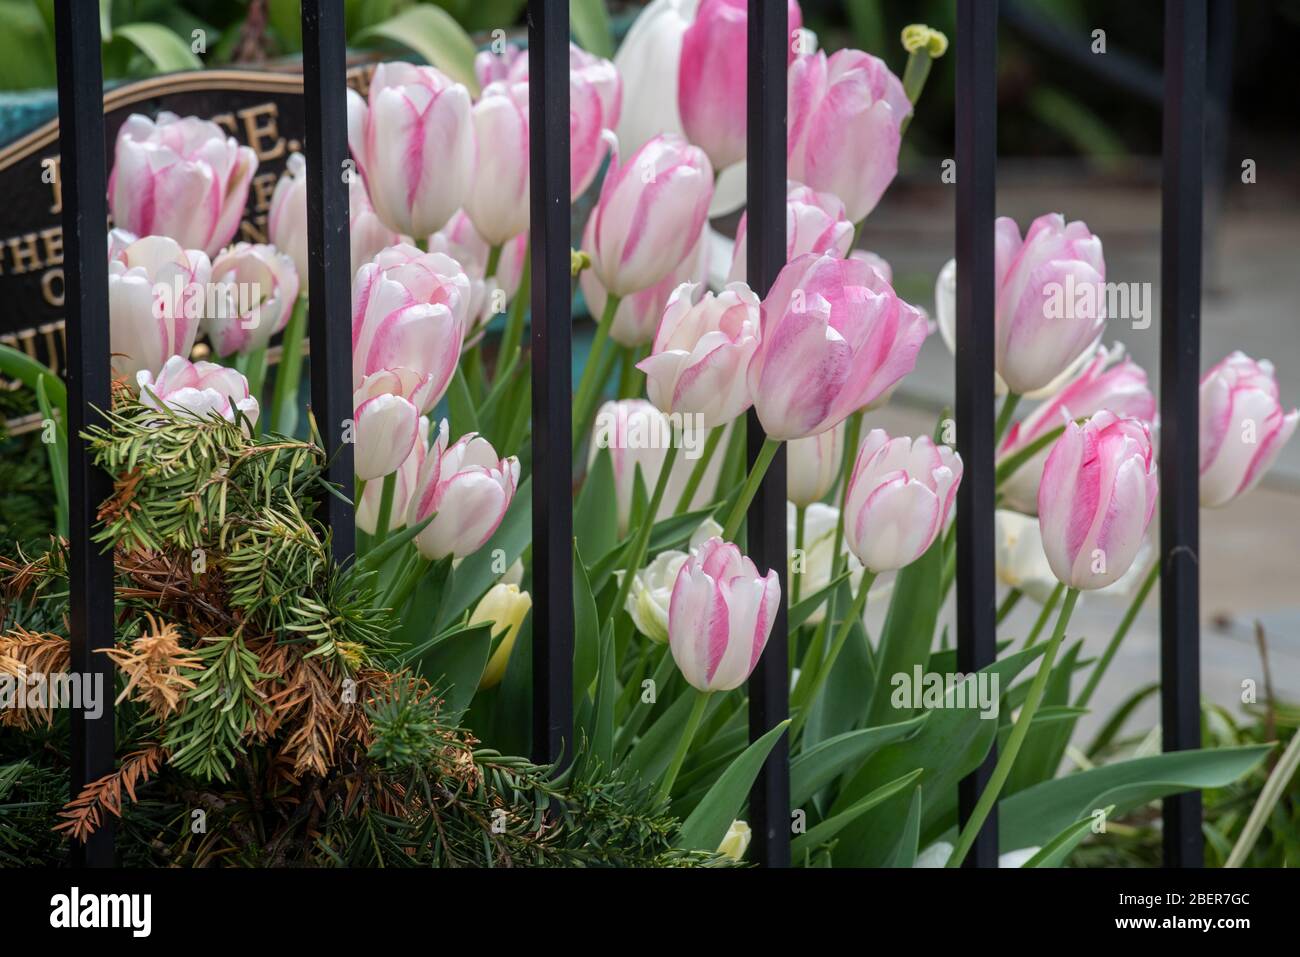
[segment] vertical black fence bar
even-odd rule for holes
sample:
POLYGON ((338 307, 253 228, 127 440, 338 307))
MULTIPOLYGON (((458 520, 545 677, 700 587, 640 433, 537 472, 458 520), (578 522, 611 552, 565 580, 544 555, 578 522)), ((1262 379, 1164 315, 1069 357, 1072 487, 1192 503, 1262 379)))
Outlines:
MULTIPOLYGON (((755 294, 764 297, 786 261, 786 221, 787 56, 790 42, 787 6, 784 1, 750 0, 748 7, 747 200, 748 231, 747 274, 755 294)), ((761 570, 775 569, 780 579, 781 599, 768 643, 749 681, 749 739, 756 740, 789 716, 787 609, 786 449, 781 445, 747 513, 747 553, 761 570)), ((790 864, 791 821, 788 735, 783 735, 766 759, 750 794, 750 819, 754 834, 754 860, 767 866, 786 867, 790 864)), ((753 410, 747 416, 747 445, 751 465, 766 436, 753 410)))
POLYGON ((538 762, 572 759, 574 622, 572 599, 573 590, 572 443, 572 352, 570 306, 571 258, 569 131, 569 5, 548 0, 528 0, 529 65, 532 397, 532 509, 535 607, 533 613, 533 753, 538 762))
MULTIPOLYGON (((71 795, 76 796, 87 784, 115 770, 113 671, 108 657, 98 651, 113 644, 114 569, 111 551, 105 552, 91 542, 98 507, 112 492, 109 474, 92 466, 81 432, 92 423, 93 409, 109 409, 111 376, 108 302, 106 156, 98 6, 76 0, 60 0, 55 7, 65 287, 68 405, 69 514, 70 671, 102 683, 99 698, 104 707, 99 717, 91 720, 80 708, 71 712, 71 795)), ((113 821, 106 815, 102 825, 84 845, 73 841, 73 863, 84 866, 106 867, 114 865, 113 821)))
MULTIPOLYGON (((328 459, 326 478, 351 500, 354 484, 354 452, 352 443, 344 442, 344 422, 352 418, 351 301, 351 269, 348 176, 359 175, 350 164, 347 141, 346 79, 346 50, 343 0, 301 0, 305 112, 305 153, 307 181, 310 380, 312 412, 328 459)), ((323 520, 331 532, 335 560, 348 561, 355 551, 354 507, 336 495, 322 495, 323 520)))
MULTIPOLYGON (((995 0, 959 0, 957 8, 955 138, 957 296, 956 300, 955 403, 957 446, 965 467, 957 498, 956 609, 958 671, 968 675, 997 660, 994 566, 994 408, 992 386, 994 378, 994 223, 996 192, 996 123, 997 5, 995 0)), ((980 767, 959 783, 959 817, 964 824, 990 778, 997 759, 995 747, 980 767)), ((975 867, 997 867, 998 825, 996 806, 981 830, 964 864, 975 867)))
MULTIPOLYGON (((1165 0, 1164 66, 1165 84, 1163 134, 1160 367, 1160 545, 1162 554, 1161 585, 1161 700, 1163 751, 1200 748, 1199 573, 1199 389, 1205 84, 1206 78, 1206 0, 1165 0)), ((1166 867, 1202 867, 1201 792, 1193 791, 1163 799, 1163 850, 1166 867)))

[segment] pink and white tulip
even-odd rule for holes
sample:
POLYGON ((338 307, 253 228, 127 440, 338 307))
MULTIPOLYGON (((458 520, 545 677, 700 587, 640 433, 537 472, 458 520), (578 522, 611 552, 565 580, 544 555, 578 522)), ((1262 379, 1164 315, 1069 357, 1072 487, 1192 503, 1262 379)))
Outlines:
MULTIPOLYGON (((1116 345, 1112 350, 1098 346, 1092 359, 1061 391, 1037 407, 1025 418, 1010 427, 998 450, 999 463, 1022 450, 1067 421, 1090 416, 1104 409, 1120 416, 1133 417, 1152 428, 1156 418, 1156 400, 1149 387, 1145 370, 1124 355, 1124 347, 1116 345)), ((1038 490, 1049 449, 1044 449, 1022 465, 999 486, 1006 505, 1033 515, 1037 506, 1038 490)))
POLYGON ((704 227, 713 189, 713 170, 703 151, 674 136, 655 137, 621 165, 616 165, 605 175, 598 203, 593 211, 592 243, 588 249, 595 275, 607 292, 622 297, 654 286, 682 262, 697 243, 704 227))
POLYGON ((850 221, 858 223, 872 211, 897 173, 902 121, 913 111, 900 81, 880 59, 861 51, 843 49, 828 58, 824 52, 798 58, 790 65, 788 84, 788 176, 816 190, 834 194, 844 202, 850 221))
MULTIPOLYGON (((422 416, 417 423, 417 437, 407 456, 396 470, 388 531, 393 532, 405 527, 410 498, 416 486, 420 469, 428 452, 428 442, 429 420, 422 416)), ((358 529, 368 534, 374 534, 377 528, 379 512, 381 508, 384 482, 371 481, 366 484, 356 508, 356 524, 358 529)))
POLYGON ((381 222, 405 236, 426 236, 440 229, 464 203, 473 181, 476 146, 469 91, 434 67, 397 62, 380 63, 371 77, 367 101, 354 91, 348 90, 348 135, 350 149, 381 222))
POLYGON ((354 469, 357 478, 366 482, 386 476, 398 470, 417 444, 422 419, 414 403, 402 393, 401 376, 395 373, 379 372, 367 377, 354 393, 354 469))
MULTIPOLYGON (((278 249, 291 257, 298 275, 300 292, 306 295, 308 282, 307 191, 305 161, 301 153, 293 153, 287 160, 286 171, 277 183, 271 199, 267 230, 271 243, 278 249)), ((352 275, 382 249, 399 242, 399 235, 381 222, 371 205, 362 177, 352 176, 349 181, 350 220, 349 231, 352 275)))
POLYGON ((699 0, 652 0, 637 15, 614 57, 614 64, 623 83, 623 106, 617 127, 618 142, 625 152, 632 153, 661 132, 685 136, 679 111, 678 75, 684 34, 696 15, 699 0))
POLYGON ((913 368, 930 325, 922 312, 901 300, 881 275, 865 261, 807 254, 784 266, 763 303, 761 343, 747 371, 755 409, 768 436, 782 441, 823 433, 881 396, 913 368))
MULTIPOLYGON (((847 257, 853 238, 853 224, 848 220, 844 205, 837 197, 829 193, 822 193, 791 181, 788 185, 786 229, 787 263, 807 253, 829 253, 839 258, 847 257)), ((737 229, 733 256, 728 281, 747 281, 747 214, 742 214, 737 229)))
POLYGON ((1015 221, 1002 216, 995 222, 995 269, 997 297, 995 319, 995 369, 1011 392, 1022 395, 1041 390, 1092 355, 1106 323, 1105 266, 1101 242, 1081 220, 1067 223, 1061 214, 1048 214, 1035 219, 1022 241, 1015 221))
MULTIPOLYGON (((705 151, 715 168, 722 169, 746 157, 747 141, 747 88, 748 0, 703 0, 693 21, 683 34, 678 72, 678 106, 686 137, 705 151)), ((798 2, 788 0, 789 30, 792 36, 803 25, 798 2)), ((793 59, 793 43, 788 48, 789 59, 793 59)))
POLYGON ((425 559, 437 560, 450 556, 462 558, 480 549, 497 530, 517 489, 520 466, 517 458, 499 459, 491 444, 476 433, 469 433, 449 445, 447 424, 444 420, 419 472, 415 492, 408 505, 407 525, 418 524, 433 515, 432 521, 415 538, 416 548, 425 559))
POLYGON ((807 507, 823 499, 829 492, 839 474, 843 459, 845 439, 845 425, 841 423, 833 428, 812 436, 791 441, 787 449, 787 499, 797 507, 807 507))
POLYGON ((193 363, 183 356, 173 355, 164 365, 156 378, 148 369, 137 373, 137 383, 143 405, 160 410, 166 408, 179 415, 204 420, 216 413, 227 421, 234 422, 238 413, 244 415, 250 424, 256 423, 259 413, 258 401, 250 393, 246 378, 236 370, 219 364, 202 361, 193 363))
POLYGON ((221 252, 211 266, 216 310, 204 317, 202 326, 216 354, 223 357, 238 353, 244 355, 267 346, 271 338, 287 325, 299 292, 298 275, 292 259, 274 246, 241 242, 221 252))
POLYGON ((470 281, 455 261, 440 253, 423 253, 415 247, 404 244, 387 248, 357 272, 353 290, 352 342, 354 388, 359 388, 366 377, 383 370, 409 370, 422 383, 409 397, 421 413, 429 412, 445 392, 453 377, 466 331, 471 295, 470 281))
POLYGON ((465 202, 465 210, 480 236, 491 246, 500 245, 527 230, 529 221, 529 97, 527 84, 504 82, 489 83, 472 109, 477 147, 474 179, 465 202))
POLYGON ((874 574, 902 568, 921 557, 935 541, 947 522, 962 474, 962 463, 958 454, 946 446, 937 445, 927 436, 891 438, 882 430, 871 430, 858 451, 847 492, 844 527, 848 548, 874 574))
MULTIPOLYGON (((622 108, 622 81, 614 64, 570 43, 570 150, 571 200, 576 200, 592 183, 609 149, 608 136, 618 124, 622 108)), ((485 88, 495 82, 526 84, 529 78, 528 51, 510 45, 501 55, 485 51, 478 54, 475 61, 476 76, 485 88)), ((527 99, 525 91, 523 100, 526 119, 527 99)))
POLYGON ((702 426, 710 428, 730 422, 749 408, 751 402, 746 375, 749 362, 757 348, 761 306, 758 299, 745 283, 733 283, 717 296, 696 284, 682 284, 670 298, 655 339, 652 354, 637 366, 646 374, 648 398, 665 414, 695 415, 702 426))
POLYGON ((457 212, 443 229, 428 238, 427 247, 430 253, 443 253, 458 262, 470 281, 469 325, 464 344, 466 348, 479 340, 486 325, 494 316, 503 314, 519 290, 528 249, 528 233, 520 233, 504 243, 494 276, 485 279, 490 250, 488 245, 463 210, 457 212))
POLYGON ((113 372, 133 384, 140 370, 157 374, 170 357, 190 355, 206 305, 206 292, 212 269, 207 255, 198 249, 185 250, 174 240, 164 236, 149 236, 139 240, 121 229, 111 230, 108 242, 110 343, 113 372))
POLYGON ((780 599, 780 583, 774 569, 762 577, 753 562, 735 545, 714 536, 700 545, 680 568, 670 600, 668 626, 670 653, 686 681, 701 692, 726 691, 740 686, 749 678, 770 636, 780 599))
POLYGON ((1200 383, 1200 501, 1203 506, 1216 507, 1226 504, 1255 486, 1296 431, 1300 411, 1284 412, 1272 363, 1267 360, 1256 361, 1236 350, 1206 373, 1200 383))
MULTIPOLYGON (((619 345, 629 348, 638 348, 652 342, 670 297, 682 283, 706 283, 709 278, 709 229, 703 228, 692 251, 661 280, 652 286, 625 297, 618 304, 610 330, 610 336, 619 345)), ((579 283, 591 315, 598 318, 602 315, 607 301, 607 293, 592 269, 586 269, 580 274, 579 283)), ((595 217, 589 217, 584 234, 584 248, 591 249, 595 217)))
POLYGON ((118 132, 113 168, 108 185, 109 202, 115 226, 141 236, 167 236, 186 248, 200 249, 212 257, 234 237, 244 213, 249 187, 259 162, 253 150, 240 144, 213 122, 163 111, 154 120, 136 113, 128 117, 118 132))
POLYGON ((1141 548, 1156 502, 1158 487, 1156 463, 1148 427, 1134 418, 1123 418, 1103 409, 1082 425, 1070 422, 1048 456, 1038 494, 1038 512, 1044 551, 1055 576, 1068 587, 1090 591, 1108 586, 1126 573, 1141 548))

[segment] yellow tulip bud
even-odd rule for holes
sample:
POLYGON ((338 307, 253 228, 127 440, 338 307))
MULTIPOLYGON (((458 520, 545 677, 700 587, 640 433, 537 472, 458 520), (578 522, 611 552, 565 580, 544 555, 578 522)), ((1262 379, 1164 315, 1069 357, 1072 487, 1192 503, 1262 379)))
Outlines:
POLYGON ((751 840, 752 834, 747 822, 740 820, 734 820, 719 846, 717 852, 738 861, 742 860, 751 840))
POLYGON ((490 688, 498 684, 504 675, 511 653, 524 619, 532 605, 531 596, 516 585, 499 583, 491 588, 478 603, 469 621, 470 626, 492 622, 491 637, 497 642, 479 683, 479 690, 490 688))

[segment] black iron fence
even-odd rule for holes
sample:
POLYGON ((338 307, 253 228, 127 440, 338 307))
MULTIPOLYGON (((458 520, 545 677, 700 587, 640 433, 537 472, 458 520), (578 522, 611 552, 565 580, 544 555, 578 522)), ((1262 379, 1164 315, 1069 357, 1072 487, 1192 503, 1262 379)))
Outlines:
MULTIPOLYGON (((571 456, 546 453, 571 447, 571 403, 568 3, 529 0, 532 268, 533 559, 534 563, 533 696, 534 758, 549 761, 571 749, 573 652, 571 456)), ((1206 0, 1165 0, 1161 360, 1161 672, 1163 747, 1166 752, 1199 747, 1198 419, 1206 0)), ((113 644, 113 558, 90 543, 98 505, 112 492, 108 475, 91 467, 80 433, 110 400, 106 240, 106 161, 98 6, 78 0, 57 0, 56 19, 66 281, 69 409, 71 669, 110 677, 111 662, 97 650, 113 644)), ((960 670, 969 674, 996 659, 994 564, 993 354, 997 0, 957 0, 956 65, 957 275, 956 440, 966 468, 959 492, 957 554, 957 644, 960 670)), ((329 480, 352 488, 352 450, 334 425, 351 417, 350 271, 343 0, 302 0, 310 261, 311 402, 330 459, 329 480)), ((787 5, 749 0, 748 275, 757 295, 763 296, 785 261, 787 5)), ((748 513, 748 551, 760 567, 776 569, 783 580, 781 611, 749 686, 751 741, 788 717, 788 654, 785 623, 785 468, 783 451, 775 458, 748 513)), ((755 858, 770 867, 790 864, 791 818, 788 749, 783 742, 771 751, 750 798, 755 858)), ((97 718, 73 711, 72 793, 115 768, 112 701, 97 718)), ((1184 867, 1202 864, 1199 791, 1164 799, 1165 863, 1184 867)), ((331 495, 321 503, 339 560, 350 558, 355 540, 352 506, 331 495)), ((111 820, 75 851, 77 864, 113 865, 111 820)), ((971 867, 997 866, 997 813, 992 814, 966 860, 971 867)), ((994 754, 960 785, 959 807, 964 821, 997 761, 994 754)), ((752 411, 748 423, 750 454, 756 454, 764 436, 752 411)))

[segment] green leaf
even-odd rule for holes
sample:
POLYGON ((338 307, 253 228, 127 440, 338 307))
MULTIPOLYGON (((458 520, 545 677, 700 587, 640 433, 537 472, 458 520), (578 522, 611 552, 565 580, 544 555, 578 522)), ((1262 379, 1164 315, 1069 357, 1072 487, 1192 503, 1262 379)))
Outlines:
POLYGON ((610 31, 610 26, 604 0, 570 0, 570 20, 572 33, 578 44, 588 51, 606 59, 611 58, 614 52, 610 31))
POLYGON ((469 433, 477 433, 481 431, 475 408, 462 367, 458 364, 452 379, 447 397, 450 422, 450 439, 454 441, 469 433))
POLYGON ((472 40, 460 25, 447 11, 433 5, 419 5, 407 9, 392 18, 364 29, 356 38, 358 44, 377 37, 387 39, 412 49, 428 63, 435 66, 468 88, 472 96, 478 96, 479 88, 474 69, 476 48, 472 40))
POLYGON ((914 867, 919 848, 919 835, 923 806, 922 786, 917 786, 914 791, 905 822, 897 845, 887 864, 888 867, 908 869, 914 867))
POLYGON ((67 392, 65 384, 50 368, 20 350, 0 343, 0 374, 6 378, 19 381, 35 392, 38 382, 44 377, 46 395, 52 405, 59 411, 61 423, 66 431, 67 415, 67 392))
POLYGON ((880 725, 909 717, 911 713, 897 714, 891 703, 890 686, 895 674, 911 675, 915 665, 924 666, 929 658, 939 609, 942 604, 941 585, 943 558, 943 539, 941 535, 922 557, 898 572, 885 621, 881 631, 875 661, 876 677, 868 711, 867 725, 880 725))
POLYGON ((1073 822, 1090 815, 1093 810, 1113 804, 1118 815, 1159 798, 1189 790, 1223 787, 1253 770, 1274 746, 1266 745, 1171 752, 1123 761, 1047 781, 1005 798, 1000 803, 1000 843, 1003 851, 1044 844, 1073 822))
MULTIPOLYGON (((1091 814, 1070 825, 1045 845, 1032 857, 1021 866, 1025 868, 1048 868, 1061 866, 1069 855, 1091 831, 1094 819, 1091 814)), ((1111 805, 1102 810, 1104 817, 1108 818, 1115 806, 1111 805)))
POLYGON ((803 624, 827 599, 834 589, 849 578, 851 571, 846 570, 812 595, 802 599, 788 610, 787 615, 788 628, 792 632, 803 624))
POLYGON ((202 61, 192 52, 188 43, 174 32, 155 23, 142 22, 122 25, 115 28, 113 38, 123 38, 131 43, 147 57, 157 72, 164 73, 202 69, 202 61))
POLYGON ((435 515, 431 515, 415 525, 408 526, 389 536, 379 545, 373 548, 355 563, 358 571, 377 571, 394 555, 417 536, 433 519, 435 515))
POLYGON ((1114 739, 1130 716, 1146 699, 1159 691, 1161 683, 1153 682, 1137 690, 1124 701, 1107 720, 1085 752, 1088 758, 1095 759, 1114 739))
POLYGON ((900 740, 905 740, 917 733, 929 715, 924 714, 903 722, 847 732, 824 741, 795 757, 790 764, 791 805, 797 807, 802 805, 824 786, 846 771, 858 766, 881 747, 900 740))
POLYGON ((453 585, 437 614, 438 627, 444 626, 476 602, 503 573, 494 569, 498 549, 503 553, 501 557, 506 569, 520 556, 531 541, 532 522, 531 509, 531 476, 520 484, 500 526, 484 546, 463 560, 457 568, 453 585))
POLYGON ((788 719, 781 722, 748 747, 719 777, 713 786, 682 825, 676 843, 678 847, 689 849, 714 850, 720 843, 742 807, 764 761, 790 723, 788 719))
POLYGON ((1055 776, 1078 719, 1087 709, 1069 709, 1070 684, 1083 643, 1080 639, 1068 648, 1054 667, 1048 679, 1039 712, 1030 727, 1002 793, 1004 797, 1055 776), (1037 720, 1046 716, 1046 721, 1037 720))
POLYGON ((911 785, 924 772, 919 768, 878 788, 864 798, 845 810, 822 821, 794 840, 791 845, 792 860, 801 860, 818 845, 831 840, 845 827, 860 817, 867 811, 911 785))
MULTIPOLYGON (((679 694, 637 741, 624 761, 624 765, 631 774, 646 782, 658 781, 666 770, 684 727, 693 702, 689 687, 686 693, 679 694)), ((704 718, 706 724, 720 703, 722 695, 710 695, 704 718)))
POLYGON ((55 56, 53 32, 49 29, 39 7, 28 0, 0 0, 0 21, 3 25, 0 35, 0 90, 17 90, 54 87, 57 81, 55 73, 55 56))
POLYGON ((56 529, 59 535, 65 537, 69 536, 69 479, 67 457, 66 419, 57 421, 47 393, 47 383, 58 381, 52 375, 42 375, 37 380, 36 391, 38 403, 44 419, 57 422, 53 440, 45 443, 56 499, 56 529))
POLYGON ((597 613, 595 601, 576 542, 573 549, 574 655, 574 688, 575 702, 582 700, 596 678, 599 666, 600 648, 600 623, 597 613))
POLYGON ((574 528, 579 547, 588 555, 606 555, 617 543, 617 505, 611 455, 608 448, 602 448, 598 452, 585 478, 574 509, 574 528))
POLYGON ((467 709, 474 696, 487 663, 491 647, 491 623, 485 623, 463 630, 437 642, 423 655, 418 658, 419 671, 445 696, 443 713, 451 722, 467 709))
POLYGON ((600 640, 600 660, 591 726, 587 728, 588 748, 584 755, 599 762, 600 768, 609 769, 613 766, 614 721, 614 710, 620 691, 617 681, 612 622, 606 621, 600 640))
POLYGON ((269 0, 267 7, 267 22, 281 42, 281 53, 289 54, 301 51, 302 46, 301 29, 300 0, 269 0))

